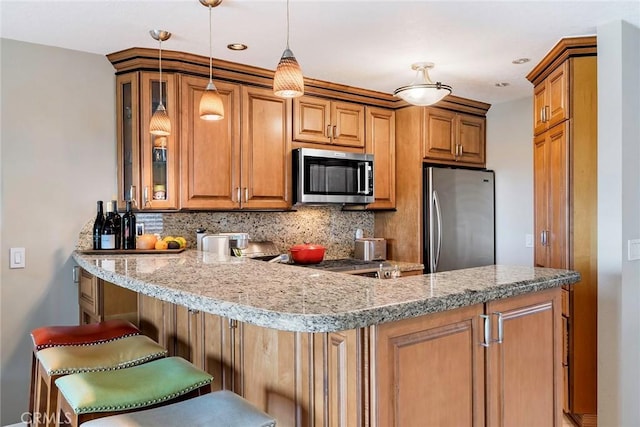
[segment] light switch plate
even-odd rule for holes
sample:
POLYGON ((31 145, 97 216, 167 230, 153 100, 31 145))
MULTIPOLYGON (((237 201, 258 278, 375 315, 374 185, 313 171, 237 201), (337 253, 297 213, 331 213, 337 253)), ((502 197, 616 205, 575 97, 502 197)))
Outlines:
POLYGON ((12 269, 25 268, 25 248, 10 248, 10 268, 12 269))
POLYGON ((531 234, 526 234, 525 237, 525 247, 534 247, 533 235, 531 234))
POLYGON ((628 260, 632 261, 633 260, 640 260, 640 239, 631 239, 633 240, 628 240, 628 260))

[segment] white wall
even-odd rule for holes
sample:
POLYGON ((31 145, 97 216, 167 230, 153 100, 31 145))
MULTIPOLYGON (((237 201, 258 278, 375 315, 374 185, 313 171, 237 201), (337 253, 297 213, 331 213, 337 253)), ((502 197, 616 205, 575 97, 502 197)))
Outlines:
POLYGON ((640 29, 625 22, 618 21, 598 27, 598 189, 598 424, 605 426, 640 426, 640 324, 640 261, 627 261, 627 240, 640 238, 640 110, 640 29))
POLYGON ((2 39, 1 78, 2 89, 1 164, 1 284, 1 421, 2 425, 18 422, 28 403, 28 382, 30 370, 30 330, 43 325, 72 324, 78 322, 77 287, 72 281, 72 253, 81 227, 95 214, 95 200, 110 198, 115 192, 115 72, 107 59, 102 56, 2 39), (26 269, 8 269, 9 247, 26 247, 26 269))
POLYGON ((495 170, 496 206, 496 264, 508 264, 533 265, 533 247, 525 247, 525 234, 533 234, 533 179, 532 98, 528 97, 523 99, 492 105, 487 115, 487 168, 495 170))

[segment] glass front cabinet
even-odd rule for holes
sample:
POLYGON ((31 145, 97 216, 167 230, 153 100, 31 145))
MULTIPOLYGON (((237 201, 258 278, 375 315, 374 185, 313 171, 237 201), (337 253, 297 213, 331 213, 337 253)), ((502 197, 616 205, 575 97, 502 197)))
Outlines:
POLYGON ((150 134, 149 129, 150 120, 160 101, 160 88, 159 73, 151 72, 133 72, 117 75, 117 87, 118 171, 118 192, 119 206, 124 207, 126 201, 131 200, 135 210, 170 210, 178 208, 178 150, 175 142, 178 131, 176 91, 176 76, 171 73, 162 73, 162 100, 171 121, 171 133, 167 136, 158 136, 150 134))

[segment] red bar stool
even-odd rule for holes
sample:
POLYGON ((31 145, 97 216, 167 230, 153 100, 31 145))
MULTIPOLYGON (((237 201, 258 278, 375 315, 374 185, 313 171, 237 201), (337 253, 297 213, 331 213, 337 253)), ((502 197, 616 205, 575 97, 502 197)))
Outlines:
POLYGON ((45 348, 63 346, 81 346, 97 344, 140 334, 139 329, 128 321, 118 319, 114 319, 92 324, 75 326, 46 326, 35 329, 31 332, 31 336, 33 344, 30 393, 29 412, 33 418, 35 401, 36 387, 39 382, 36 353, 40 350, 45 348))

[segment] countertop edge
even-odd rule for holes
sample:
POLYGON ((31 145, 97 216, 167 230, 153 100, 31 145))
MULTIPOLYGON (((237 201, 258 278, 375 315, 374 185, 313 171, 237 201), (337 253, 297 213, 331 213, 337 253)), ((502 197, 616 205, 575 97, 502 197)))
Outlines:
MULTIPOLYGON (((214 298, 167 287, 120 274, 105 269, 78 252, 74 252, 73 257, 80 267, 99 278, 139 293, 162 300, 185 306, 190 309, 218 315, 272 329, 297 332, 332 332, 360 328, 481 303, 575 283, 581 279, 579 273, 566 270, 558 270, 556 275, 535 280, 529 280, 499 284, 480 290, 466 289, 443 296, 419 299, 342 312, 316 314, 294 313, 270 310, 248 304, 214 298)), ((425 276, 410 276, 405 278, 380 281, 390 283, 394 280, 405 281, 425 281, 425 276)), ((455 276, 457 272, 445 272, 448 276, 455 276)), ((445 273, 435 273, 434 277, 445 273)))

